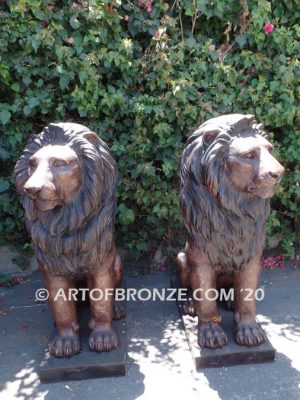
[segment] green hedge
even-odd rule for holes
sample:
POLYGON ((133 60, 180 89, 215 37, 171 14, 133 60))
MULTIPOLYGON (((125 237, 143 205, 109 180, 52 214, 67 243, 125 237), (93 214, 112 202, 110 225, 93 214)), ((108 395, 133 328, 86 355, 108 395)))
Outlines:
POLYGON ((72 1, 32 0, 4 1, 0 2, 0 76, 1 82, 0 103, 0 156, 2 160, 2 177, 0 181, 0 229, 3 239, 24 239, 23 213, 12 184, 11 175, 14 164, 29 135, 38 132, 51 121, 65 120, 80 122, 96 130, 110 146, 117 160, 119 169, 118 214, 117 238, 135 254, 150 252, 163 240, 169 245, 178 246, 177 239, 181 237, 182 223, 178 208, 178 191, 179 159, 186 139, 194 126, 213 116, 224 113, 237 112, 253 113, 269 130, 277 149, 277 154, 287 171, 278 196, 273 201, 273 208, 268 227, 270 233, 284 232, 286 250, 291 254, 299 222, 299 160, 300 156, 299 59, 300 14, 297 1, 234 0, 110 1, 72 1), (265 32, 267 22, 275 25, 272 32, 265 32))

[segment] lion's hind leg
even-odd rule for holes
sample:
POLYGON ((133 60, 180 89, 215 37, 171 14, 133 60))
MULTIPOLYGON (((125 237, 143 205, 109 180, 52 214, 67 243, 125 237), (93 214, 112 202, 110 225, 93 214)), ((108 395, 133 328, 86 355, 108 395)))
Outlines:
POLYGON ((190 268, 188 264, 187 257, 185 252, 180 252, 177 256, 177 276, 180 288, 188 289, 187 296, 186 300, 178 301, 178 304, 183 314, 187 314, 192 316, 196 315, 193 298, 190 280, 190 272, 191 274, 190 268))
MULTIPOLYGON (((114 285, 115 289, 121 288, 123 271, 124 270, 122 262, 120 257, 117 253, 114 265, 114 285)), ((125 318, 126 312, 125 306, 123 305, 121 301, 115 300, 114 302, 113 319, 115 320, 119 320, 125 318)))

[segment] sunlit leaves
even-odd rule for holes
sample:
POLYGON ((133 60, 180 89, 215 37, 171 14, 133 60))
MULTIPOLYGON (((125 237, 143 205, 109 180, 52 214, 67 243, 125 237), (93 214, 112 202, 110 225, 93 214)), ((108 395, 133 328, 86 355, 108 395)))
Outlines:
POLYGON ((277 196, 273 201, 273 211, 269 224, 269 233, 284 231, 287 238, 299 220, 299 186, 300 132, 298 128, 300 117, 299 97, 300 69, 299 57, 300 43, 299 12, 290 0, 275 3, 265 0, 247 2, 218 0, 213 2, 207 0, 153 1, 151 9, 139 6, 137 1, 127 2, 114 1, 64 2, 62 7, 45 0, 23 0, 16 2, 2 2, 0 17, 0 78, 1 82, 0 103, 0 157, 3 163, 4 178, 0 183, 1 232, 11 235, 23 227, 22 212, 10 182, 13 166, 30 133, 38 133, 48 122, 61 120, 81 122, 98 132, 109 145, 117 161, 119 171, 117 225, 116 233, 119 241, 134 253, 141 254, 167 238, 169 246, 183 231, 178 204, 179 162, 185 141, 194 127, 211 117, 224 113, 237 112, 253 113, 269 129, 280 159, 287 171, 277 196), (267 36, 263 28, 268 20, 275 27, 267 36))

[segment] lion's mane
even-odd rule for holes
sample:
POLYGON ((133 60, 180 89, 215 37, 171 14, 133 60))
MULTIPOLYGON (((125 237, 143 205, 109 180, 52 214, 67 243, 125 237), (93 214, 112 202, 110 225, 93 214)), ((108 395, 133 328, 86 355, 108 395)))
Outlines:
POLYGON ((101 139, 99 144, 92 143, 79 134, 90 132, 88 128, 78 124, 61 123, 48 125, 40 134, 31 136, 16 165, 14 175, 16 188, 21 195, 25 213, 26 226, 31 236, 34 250, 38 260, 49 271, 59 275, 71 277, 81 277, 99 266, 99 262, 103 260, 111 247, 113 240, 116 205, 116 194, 117 168, 106 144, 101 139), (34 202, 24 193, 23 188, 29 177, 29 158, 41 148, 50 144, 55 145, 68 145, 76 152, 83 172, 83 182, 81 187, 70 203, 61 205, 49 211, 40 211, 34 206, 34 202))
POLYGON ((260 252, 265 238, 265 228, 266 220, 270 210, 269 201, 239 190, 228 180, 226 162, 231 141, 236 136, 242 136, 265 135, 261 126, 257 124, 253 116, 249 115, 232 114, 209 120, 198 128, 189 138, 181 160, 181 173, 180 204, 189 238, 195 245, 206 253, 210 260, 213 267, 222 267, 224 271, 229 272, 241 267, 260 252), (204 143, 203 134, 208 131, 218 132, 215 138, 211 143, 204 143))

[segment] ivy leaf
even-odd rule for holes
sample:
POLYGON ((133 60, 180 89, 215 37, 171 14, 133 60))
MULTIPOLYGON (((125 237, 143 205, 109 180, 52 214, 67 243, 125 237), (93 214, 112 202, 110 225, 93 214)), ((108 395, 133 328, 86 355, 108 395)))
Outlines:
POLYGON ((135 214, 133 210, 132 209, 128 209, 124 203, 121 203, 118 207, 118 212, 119 220, 122 225, 128 225, 133 223, 135 219, 135 214))
POLYGON ((235 40, 236 40, 236 42, 240 45, 238 46, 242 47, 246 44, 247 40, 247 39, 245 35, 238 35, 235 40))
POLYGON ((185 11, 185 15, 187 16, 191 16, 191 18, 194 14, 194 10, 191 8, 187 8, 185 11))
POLYGON ((134 19, 129 19, 128 25, 128 29, 131 35, 134 37, 138 32, 137 24, 136 24, 134 19))
POLYGON ((3 125, 7 124, 7 123, 10 119, 11 118, 11 114, 10 112, 6 110, 2 110, 0 113, 0 120, 3 125))
POLYGON ((70 81, 70 77, 67 75, 62 75, 59 80, 59 84, 61 89, 64 90, 68 85, 70 81))
POLYGON ((19 92, 20 91, 20 87, 19 83, 14 83, 11 85, 11 89, 16 92, 19 92))
POLYGON ((9 152, 5 149, 2 147, 0 147, 0 159, 5 160, 9 158, 9 152))
POLYGON ((71 16, 70 23, 71 27, 76 30, 77 29, 79 28, 81 24, 80 23, 76 17, 74 15, 72 18, 71 16))
POLYGON ((28 104, 31 109, 35 108, 39 103, 40 102, 38 98, 34 97, 33 97, 29 100, 28 104))
POLYGON ((34 9, 32 11, 35 17, 40 20, 44 20, 46 19, 46 15, 43 11, 38 8, 34 9))
POLYGON ((8 182, 3 180, 4 179, 0 179, 0 193, 2 193, 8 189, 9 189, 9 185, 10 186, 8 182))
POLYGON ((29 105, 25 105, 27 106, 24 106, 23 111, 24 115, 26 116, 30 115, 31 111, 31 109, 29 105))

